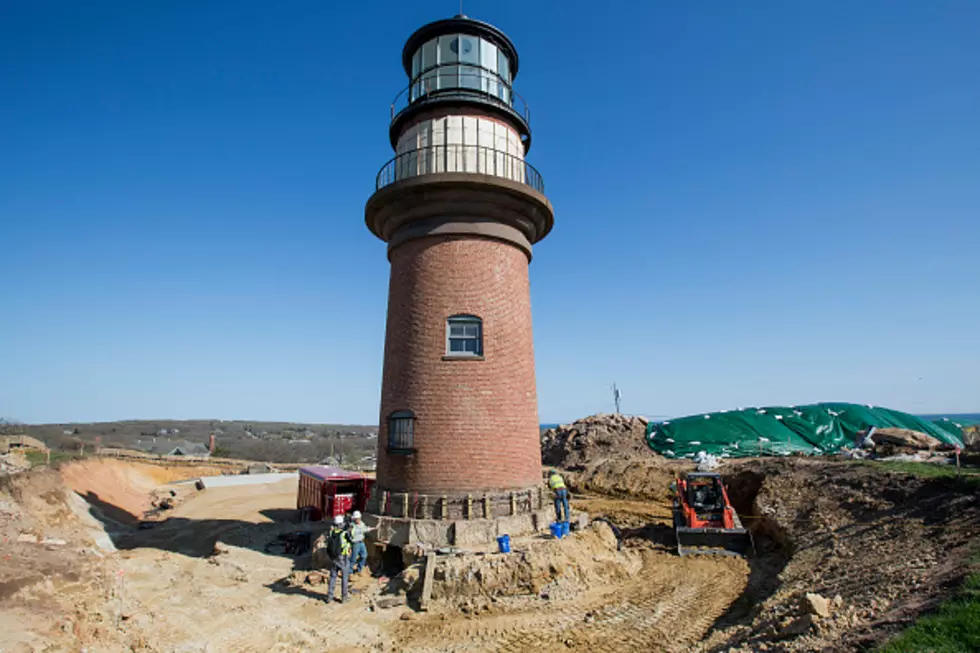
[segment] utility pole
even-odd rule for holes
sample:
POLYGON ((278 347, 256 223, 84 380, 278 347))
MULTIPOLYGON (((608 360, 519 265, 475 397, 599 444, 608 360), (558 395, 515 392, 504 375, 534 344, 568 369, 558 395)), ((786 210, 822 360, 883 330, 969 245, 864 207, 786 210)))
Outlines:
POLYGON ((618 415, 620 413, 621 401, 621 394, 614 381, 613 387, 612 385, 615 407, 615 411, 618 415))

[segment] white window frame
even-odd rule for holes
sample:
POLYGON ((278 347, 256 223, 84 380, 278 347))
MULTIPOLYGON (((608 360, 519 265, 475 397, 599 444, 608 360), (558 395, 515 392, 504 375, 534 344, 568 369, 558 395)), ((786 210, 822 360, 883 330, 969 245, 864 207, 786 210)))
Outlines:
POLYGON ((482 358, 484 353, 483 336, 484 336, 482 319, 475 315, 463 314, 458 314, 446 318, 446 356, 456 358, 482 358), (453 351, 452 346, 453 340, 460 341, 476 340, 476 351, 453 351), (476 336, 464 335, 452 335, 453 326, 476 326, 476 336))

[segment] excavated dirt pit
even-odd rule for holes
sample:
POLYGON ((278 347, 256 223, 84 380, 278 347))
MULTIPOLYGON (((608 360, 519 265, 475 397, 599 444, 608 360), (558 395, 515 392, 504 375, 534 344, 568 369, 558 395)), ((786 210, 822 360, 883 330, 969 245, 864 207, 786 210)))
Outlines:
POLYGON ((951 479, 924 479, 852 463, 796 459, 730 462, 722 468, 735 507, 754 533, 757 551, 750 559, 676 555, 671 525, 668 483, 685 464, 647 458, 597 462, 567 476, 576 508, 594 516, 593 525, 562 541, 530 537, 514 541, 512 554, 439 556, 428 612, 415 612, 422 568, 410 566, 399 579, 356 577, 352 599, 346 606, 328 602, 322 576, 308 571, 309 556, 287 556, 266 547, 280 534, 294 530, 295 482, 191 492, 152 529, 127 528, 124 514, 135 518, 176 472, 143 469, 126 463, 23 474, 0 483, 0 650, 21 652, 86 648, 102 651, 538 651, 544 649, 599 652, 629 650, 714 653, 742 651, 868 651, 940 601, 962 576, 971 545, 980 530, 977 487, 951 479), (90 498, 119 552, 94 546, 102 526, 80 511, 70 487, 90 498), (825 616, 805 615, 803 596, 809 592, 828 598, 825 616), (407 590, 410 605, 382 608, 393 590, 407 590))

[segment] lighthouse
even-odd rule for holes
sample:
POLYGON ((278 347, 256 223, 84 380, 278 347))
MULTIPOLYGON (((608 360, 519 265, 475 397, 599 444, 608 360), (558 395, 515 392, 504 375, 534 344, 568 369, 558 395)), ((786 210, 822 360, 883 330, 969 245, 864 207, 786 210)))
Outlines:
POLYGON ((423 25, 407 39, 401 59, 409 83, 392 104, 388 137, 395 154, 377 173, 375 191, 365 206, 366 227, 387 245, 390 272, 377 457, 377 478, 368 511, 382 523, 381 538, 398 545, 415 540, 452 544, 486 541, 498 534, 541 529, 549 498, 543 493, 529 283, 532 247, 553 229, 554 211, 544 192, 544 179, 526 159, 532 142, 530 111, 513 86, 520 66, 517 50, 505 33, 489 24, 461 15, 423 25))

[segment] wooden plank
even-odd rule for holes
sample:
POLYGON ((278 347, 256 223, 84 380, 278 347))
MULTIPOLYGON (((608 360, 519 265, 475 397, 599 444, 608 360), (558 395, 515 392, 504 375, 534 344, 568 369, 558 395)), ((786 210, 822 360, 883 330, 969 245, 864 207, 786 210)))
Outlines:
POLYGON ((426 611, 431 598, 434 575, 434 570, 436 562, 436 556, 435 552, 430 552, 426 554, 425 566, 420 603, 420 610, 426 611))

